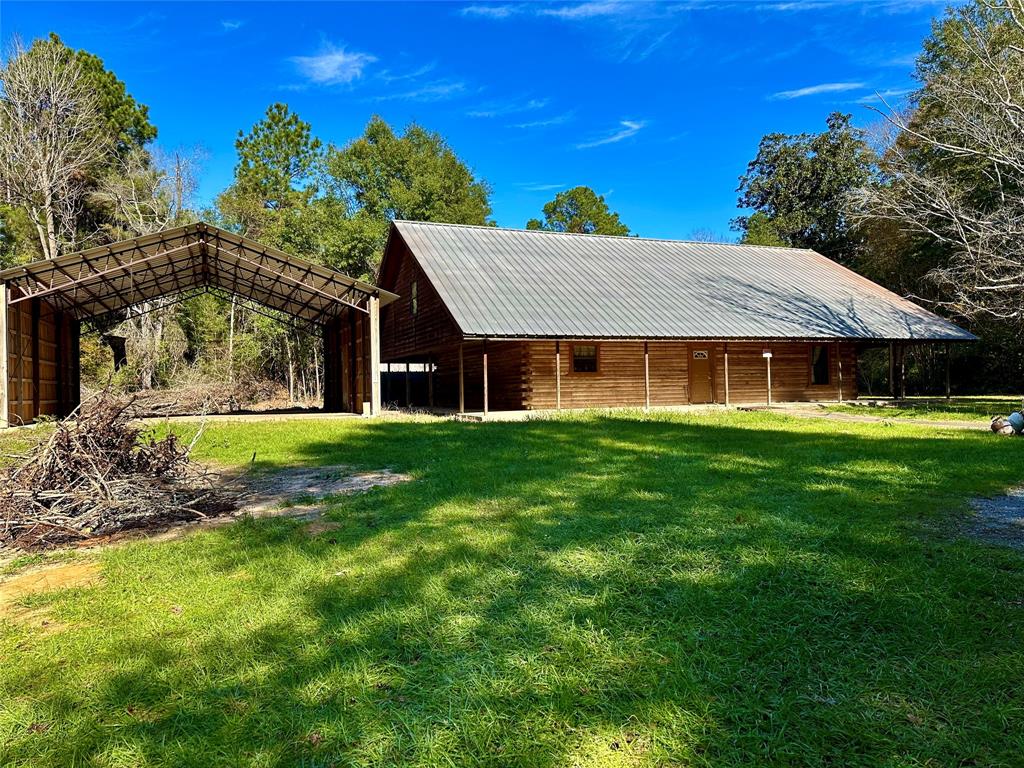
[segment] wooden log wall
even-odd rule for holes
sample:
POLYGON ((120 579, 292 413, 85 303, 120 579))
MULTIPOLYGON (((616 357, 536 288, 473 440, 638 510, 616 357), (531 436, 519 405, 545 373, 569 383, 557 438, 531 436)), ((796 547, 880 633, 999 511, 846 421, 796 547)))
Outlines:
POLYGON ((324 325, 325 380, 324 409, 328 412, 341 412, 364 413, 364 403, 370 402, 369 331, 369 322, 366 313, 350 310, 343 316, 324 325))
MULTIPOLYGON (((80 403, 80 366, 79 357, 80 325, 78 321, 58 310, 42 298, 19 302, 7 308, 7 330, 8 422, 11 426, 30 423, 38 416, 66 416, 80 403)), ((8 301, 21 295, 16 287, 9 286, 8 301)))
MULTIPOLYGON (((519 410, 523 408, 526 376, 524 350, 525 345, 520 342, 493 341, 488 341, 488 374, 489 410, 519 410)), ((436 367, 434 378, 434 402, 436 407, 457 409, 459 401, 459 373, 458 344, 446 347, 430 357, 436 367)), ((481 411, 483 407, 483 345, 481 341, 474 340, 463 343, 463 361, 465 396, 465 407, 467 411, 481 411)), ((413 406, 426 406, 426 403, 414 403, 413 406)))
MULTIPOLYGON (((829 344, 830 382, 825 385, 811 385, 811 344, 790 342, 774 344, 706 342, 650 341, 648 345, 651 406, 690 404, 689 359, 693 349, 707 349, 713 363, 714 402, 725 403, 725 349, 729 354, 729 404, 759 404, 767 401, 767 365, 762 353, 766 348, 772 351, 772 402, 833 401, 839 398, 839 361, 841 356, 843 396, 846 400, 856 396, 856 352, 853 344, 829 344)), ((589 342, 598 345, 599 369, 597 373, 573 373, 572 368, 572 341, 561 341, 561 407, 566 408, 611 407, 642 407, 645 403, 643 342, 589 342)), ((551 409, 556 407, 555 341, 524 342, 523 407, 530 409, 551 409)))
MULTIPOLYGON (((840 359, 842 360, 842 394, 844 399, 856 398, 856 350, 852 343, 829 343, 829 384, 815 385, 811 383, 811 343, 729 343, 729 391, 731 404, 752 404, 765 403, 767 399, 767 364, 763 354, 766 349, 771 351, 772 402, 833 401, 839 399, 840 359)), ((719 374, 716 378, 716 400, 724 402, 724 376, 719 374)), ((719 347, 716 357, 716 371, 724 371, 724 347, 719 347)))
POLYGON ((399 239, 392 244, 381 276, 380 285, 400 297, 381 309, 381 362, 400 362, 406 359, 423 362, 426 351, 450 347, 458 343, 461 333, 444 303, 403 242, 399 239))

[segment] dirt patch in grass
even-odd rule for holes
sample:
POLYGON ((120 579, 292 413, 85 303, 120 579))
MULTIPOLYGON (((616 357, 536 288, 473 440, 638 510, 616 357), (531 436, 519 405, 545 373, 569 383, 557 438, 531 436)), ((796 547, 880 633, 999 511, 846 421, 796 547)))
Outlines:
POLYGON ((36 594, 62 589, 89 586, 98 582, 101 577, 99 564, 94 561, 66 563, 35 568, 0 581, 0 618, 12 617, 24 620, 39 618, 46 613, 37 609, 27 609, 19 604, 23 598, 36 594))
POLYGON ((964 533, 968 536, 984 542, 998 544, 1024 551, 1024 486, 1009 490, 1005 495, 989 498, 977 498, 972 501, 973 514, 964 523, 964 533))
POLYGON ((257 517, 283 516, 316 521, 322 514, 325 500, 333 496, 364 492, 377 487, 386 487, 411 480, 410 476, 385 470, 360 473, 345 465, 321 467, 287 469, 263 476, 242 478, 238 481, 249 495, 247 500, 233 516, 250 515, 257 517))
POLYGON ((303 531, 308 537, 313 537, 338 530, 343 527, 340 523, 320 520, 308 523, 303 527, 303 531))

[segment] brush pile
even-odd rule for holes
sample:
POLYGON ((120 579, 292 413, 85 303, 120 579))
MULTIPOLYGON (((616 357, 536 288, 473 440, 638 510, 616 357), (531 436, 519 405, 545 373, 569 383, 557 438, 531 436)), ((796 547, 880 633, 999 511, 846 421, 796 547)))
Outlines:
POLYGON ((188 459, 193 444, 185 444, 173 433, 160 440, 142 437, 141 428, 133 423, 133 400, 118 401, 103 392, 78 413, 57 423, 51 437, 40 443, 17 466, 0 469, 0 547, 42 548, 139 528, 158 528, 177 522, 198 520, 230 511, 238 506, 239 494, 220 487, 217 476, 188 459))
POLYGON ((133 405, 133 414, 139 417, 162 417, 201 414, 213 414, 236 413, 241 411, 288 407, 287 392, 282 393, 282 388, 274 382, 255 380, 231 383, 213 382, 201 382, 181 383, 169 389, 153 389, 136 393, 133 405))

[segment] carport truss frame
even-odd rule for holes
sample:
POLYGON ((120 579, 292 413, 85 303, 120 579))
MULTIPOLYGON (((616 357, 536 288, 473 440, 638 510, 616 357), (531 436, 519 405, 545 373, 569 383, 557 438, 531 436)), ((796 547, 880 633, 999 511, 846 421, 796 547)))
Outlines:
POLYGON ((339 320, 353 311, 367 314, 370 328, 371 413, 379 413, 379 307, 398 298, 394 294, 327 268, 205 223, 195 223, 2 271, 0 276, 0 426, 7 426, 8 405, 9 317, 21 302, 31 302, 35 317, 40 300, 76 321, 116 314, 150 300, 173 294, 187 294, 206 287, 233 293, 320 327, 339 320))

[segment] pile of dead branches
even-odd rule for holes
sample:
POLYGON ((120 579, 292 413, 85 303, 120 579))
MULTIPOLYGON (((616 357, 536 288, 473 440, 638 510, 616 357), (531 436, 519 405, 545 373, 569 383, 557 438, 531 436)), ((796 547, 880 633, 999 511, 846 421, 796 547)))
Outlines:
POLYGON ((13 467, 0 469, 0 546, 39 548, 141 528, 158 528, 176 522, 197 520, 229 511, 238 506, 238 493, 222 488, 216 476, 188 459, 195 441, 186 445, 173 433, 160 440, 142 437, 141 428, 133 423, 133 400, 119 401, 103 392, 72 417, 56 423, 53 433, 13 467))
POLYGON ((259 404, 270 401, 278 394, 279 386, 267 381, 243 381, 235 383, 217 382, 199 382, 183 384, 167 389, 154 389, 136 393, 134 406, 136 414, 143 416, 157 417, 202 414, 214 414, 233 413, 258 408, 259 404))

